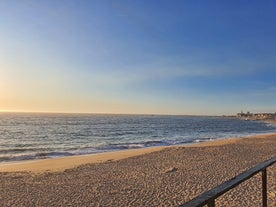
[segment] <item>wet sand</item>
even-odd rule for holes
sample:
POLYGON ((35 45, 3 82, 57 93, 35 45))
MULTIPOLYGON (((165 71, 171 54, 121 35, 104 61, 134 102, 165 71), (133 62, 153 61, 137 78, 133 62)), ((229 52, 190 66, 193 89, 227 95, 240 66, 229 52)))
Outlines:
MULTIPOLYGON (((276 155, 276 134, 218 141, 187 146, 167 147, 152 148, 108 153, 96 155, 82 156, 7 164, 0 164, 0 206, 177 206, 208 190, 265 160, 269 159, 276 155)), ((217 206, 261 206, 261 176, 259 174, 227 193, 217 200, 217 206)), ((276 163, 268 169, 268 206, 275 206, 276 190, 276 163)))

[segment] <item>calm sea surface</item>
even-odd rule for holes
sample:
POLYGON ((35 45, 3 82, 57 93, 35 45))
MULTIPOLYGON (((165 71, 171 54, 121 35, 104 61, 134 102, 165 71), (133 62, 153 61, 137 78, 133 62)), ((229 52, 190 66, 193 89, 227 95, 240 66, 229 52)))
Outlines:
POLYGON ((184 116, 118 115, 73 114, 50 114, 0 113, 0 162, 47 158, 52 157, 88 154, 118 150, 141 148, 157 146, 185 144, 198 142, 211 141, 217 139, 265 133, 276 132, 276 125, 268 124, 263 122, 251 121, 244 121, 232 118, 215 117, 205 116, 184 116))

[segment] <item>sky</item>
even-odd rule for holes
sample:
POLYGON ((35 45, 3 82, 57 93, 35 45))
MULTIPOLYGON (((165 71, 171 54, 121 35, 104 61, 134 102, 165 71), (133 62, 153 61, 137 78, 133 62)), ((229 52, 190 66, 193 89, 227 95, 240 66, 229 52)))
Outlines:
POLYGON ((235 114, 241 111, 260 112, 276 112, 276 1, 265 1, 245 0, 237 1, 219 0, 215 1, 209 0, 166 1, 160 0, 48 0, 0 0, 0 111, 83 113, 163 114, 196 115, 226 115, 235 114))

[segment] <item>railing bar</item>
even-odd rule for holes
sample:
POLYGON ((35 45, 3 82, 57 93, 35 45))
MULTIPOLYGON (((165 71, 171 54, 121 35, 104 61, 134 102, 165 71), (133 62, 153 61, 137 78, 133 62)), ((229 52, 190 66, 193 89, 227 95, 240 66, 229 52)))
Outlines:
POLYGON ((235 187, 244 181, 250 178, 264 169, 270 166, 276 162, 276 156, 272 158, 271 159, 259 164, 256 166, 242 173, 228 181, 227 181, 212 189, 204 193, 188 202, 184 204, 179 206, 180 207, 193 207, 207 205, 210 200, 214 200, 215 199, 226 192, 235 187))
POLYGON ((265 168, 262 172, 262 193, 263 207, 267 207, 267 171, 265 168))

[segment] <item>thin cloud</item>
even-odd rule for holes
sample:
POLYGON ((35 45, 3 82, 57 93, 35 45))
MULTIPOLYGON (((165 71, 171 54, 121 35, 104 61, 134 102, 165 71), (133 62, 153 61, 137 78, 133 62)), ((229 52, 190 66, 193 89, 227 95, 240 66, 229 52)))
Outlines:
POLYGON ((233 59, 232 64, 214 63, 211 62, 207 63, 190 59, 190 60, 187 59, 183 61, 173 61, 169 59, 162 59, 164 60, 154 61, 152 63, 135 65, 136 66, 128 66, 117 68, 115 66, 106 71, 96 71, 93 74, 93 78, 97 83, 97 80, 103 83, 108 84, 121 85, 125 85, 133 83, 141 83, 155 80, 164 81, 171 80, 177 78, 197 78, 195 77, 216 78, 231 77, 233 78, 243 76, 248 76, 259 72, 263 72, 271 70, 273 63, 272 61, 266 60, 261 61, 257 60, 242 59, 233 59))
POLYGON ((276 91, 276 87, 268 87, 266 88, 265 88, 261 90, 260 89, 258 90, 253 91, 249 93, 249 95, 259 97, 267 97, 275 99, 276 102, 276 95, 275 97, 276 91))

